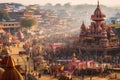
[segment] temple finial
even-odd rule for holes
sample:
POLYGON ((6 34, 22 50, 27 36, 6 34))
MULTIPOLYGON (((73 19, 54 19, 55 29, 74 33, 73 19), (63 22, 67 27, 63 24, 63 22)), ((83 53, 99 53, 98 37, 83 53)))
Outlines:
POLYGON ((99 0, 98 0, 98 4, 97 7, 99 7, 99 0))

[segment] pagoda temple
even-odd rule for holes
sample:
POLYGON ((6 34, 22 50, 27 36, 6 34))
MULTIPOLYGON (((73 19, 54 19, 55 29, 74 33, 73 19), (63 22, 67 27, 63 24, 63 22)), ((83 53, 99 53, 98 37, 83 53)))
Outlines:
POLYGON ((79 42, 80 44, 79 46, 80 50, 85 52, 86 51, 87 53, 96 52, 107 53, 113 51, 119 51, 120 49, 120 45, 119 41, 116 37, 110 26, 108 26, 104 20, 106 16, 104 13, 102 13, 99 3, 99 0, 97 6, 97 7, 94 12, 92 16, 91 14, 91 19, 92 21, 90 25, 91 26, 87 26, 84 24, 84 20, 81 26, 79 38, 79 42))

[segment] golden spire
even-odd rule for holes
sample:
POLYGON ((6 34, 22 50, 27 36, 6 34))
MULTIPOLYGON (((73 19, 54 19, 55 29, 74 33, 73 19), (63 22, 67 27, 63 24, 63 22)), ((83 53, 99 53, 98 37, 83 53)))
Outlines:
POLYGON ((76 62, 77 58, 76 59, 76 55, 77 54, 73 53, 72 60, 74 62, 76 62))
POLYGON ((76 55, 77 54, 73 53, 73 57, 76 57, 76 55))

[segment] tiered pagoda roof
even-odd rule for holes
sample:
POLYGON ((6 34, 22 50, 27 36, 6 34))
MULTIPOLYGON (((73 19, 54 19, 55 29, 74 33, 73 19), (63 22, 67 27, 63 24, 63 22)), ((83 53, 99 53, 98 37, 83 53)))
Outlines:
POLYGON ((103 19, 107 16, 105 15, 101 12, 101 11, 99 3, 99 0, 98 3, 97 7, 94 12, 94 13, 91 17, 92 20, 95 21, 100 21, 105 20, 103 19))

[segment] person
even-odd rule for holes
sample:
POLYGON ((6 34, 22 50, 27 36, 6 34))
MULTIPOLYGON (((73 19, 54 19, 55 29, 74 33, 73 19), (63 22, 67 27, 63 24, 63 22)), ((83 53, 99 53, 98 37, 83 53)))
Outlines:
POLYGON ((72 78, 71 74, 68 73, 68 76, 69 80, 72 80, 72 78))
POLYGON ((29 61, 29 57, 27 55, 26 60, 29 61))
POLYGON ((39 72, 38 77, 41 78, 41 72, 39 72))
POLYGON ((84 76, 85 72, 83 68, 81 70, 81 76, 82 80, 84 80, 84 76))

